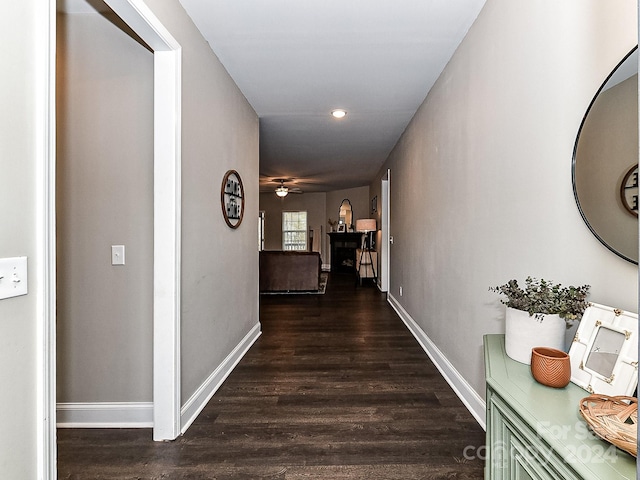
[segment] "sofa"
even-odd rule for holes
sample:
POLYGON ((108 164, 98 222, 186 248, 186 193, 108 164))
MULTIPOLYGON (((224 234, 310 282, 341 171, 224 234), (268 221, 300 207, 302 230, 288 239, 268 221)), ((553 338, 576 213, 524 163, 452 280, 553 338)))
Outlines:
POLYGON ((319 289, 321 269, 321 260, 319 252, 297 251, 260 251, 259 258, 259 288, 261 292, 282 291, 315 291, 319 289))

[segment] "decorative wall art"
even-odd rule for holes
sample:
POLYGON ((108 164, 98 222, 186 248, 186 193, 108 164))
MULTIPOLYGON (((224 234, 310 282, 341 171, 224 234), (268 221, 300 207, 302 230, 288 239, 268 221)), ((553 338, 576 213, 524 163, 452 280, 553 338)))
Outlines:
POLYGON ((623 206, 625 207, 627 211, 636 217, 638 217, 638 163, 635 166, 631 167, 625 175, 620 188, 620 195, 623 206))
POLYGON ((607 306, 591 303, 584 313, 569 352, 571 360, 571 381, 592 393, 614 396, 619 395, 631 396, 637 387, 638 375, 638 323, 637 314, 623 311, 607 306))
POLYGON ((221 202, 222 210, 225 221, 230 228, 238 228, 242 221, 244 212, 244 191, 241 178, 237 171, 230 170, 224 175, 221 188, 221 202))

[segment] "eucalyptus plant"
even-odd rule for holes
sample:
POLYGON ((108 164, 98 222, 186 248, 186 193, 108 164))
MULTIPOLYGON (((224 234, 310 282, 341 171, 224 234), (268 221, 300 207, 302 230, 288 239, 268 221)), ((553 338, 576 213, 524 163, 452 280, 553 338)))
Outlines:
POLYGON ((547 280, 534 278, 529 276, 525 281, 525 288, 520 287, 517 280, 510 280, 504 285, 489 288, 489 290, 507 296, 500 301, 508 307, 528 312, 530 316, 542 319, 545 314, 557 314, 569 324, 576 320, 580 320, 588 304, 586 300, 591 285, 583 285, 578 287, 572 286, 566 287, 547 280))

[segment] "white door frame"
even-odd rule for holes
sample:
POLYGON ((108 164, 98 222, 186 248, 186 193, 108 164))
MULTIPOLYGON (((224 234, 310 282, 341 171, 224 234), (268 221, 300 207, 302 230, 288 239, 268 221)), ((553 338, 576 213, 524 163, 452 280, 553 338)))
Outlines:
MULTIPOLYGON (((173 440, 180 434, 180 303, 181 223, 181 46, 142 0, 104 0, 110 7, 154 51, 154 263, 153 366, 154 440, 173 440)), ((48 0, 48 9, 38 20, 41 24, 42 38, 37 39, 42 48, 38 52, 49 57, 38 61, 42 66, 42 99, 38 99, 42 109, 42 131, 38 154, 42 161, 36 181, 41 185, 37 216, 40 224, 38 244, 42 246, 42 261, 38 267, 38 291, 43 292, 39 301, 40 318, 38 333, 42 348, 39 359, 38 430, 38 479, 56 479, 56 339, 55 334, 56 312, 55 165, 56 112, 55 101, 56 75, 56 0, 48 0)))
POLYGON ((37 478, 47 480, 56 478, 56 213, 55 193, 56 177, 56 110, 55 106, 56 90, 56 0, 42 0, 42 6, 35 20, 39 34, 35 40, 35 56, 34 61, 39 70, 36 80, 38 88, 34 104, 40 121, 37 126, 35 189, 37 193, 36 212, 38 258, 35 265, 35 290, 37 294, 37 386, 38 390, 36 399, 37 431, 37 478))
POLYGON ((380 278, 381 278, 380 289, 383 292, 389 292, 390 260, 390 170, 388 169, 386 173, 382 178, 381 183, 381 241, 380 278))
POLYGON ((181 426, 180 411, 180 300, 181 246, 181 47, 160 21, 142 0, 104 0, 109 6, 154 51, 154 269, 153 332, 153 389, 154 419, 153 438, 158 441, 175 439, 180 433, 181 426))

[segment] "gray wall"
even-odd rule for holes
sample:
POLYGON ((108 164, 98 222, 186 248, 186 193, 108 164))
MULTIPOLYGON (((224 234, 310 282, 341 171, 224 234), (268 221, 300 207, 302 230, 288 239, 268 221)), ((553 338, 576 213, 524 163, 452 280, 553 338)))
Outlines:
MULTIPOLYGON (((278 197, 273 193, 260 193, 260 210, 265 211, 265 250, 282 250, 282 211, 307 211, 307 218, 308 226, 313 228, 317 231, 322 227, 323 234, 327 232, 327 227, 325 219, 326 205, 326 195, 323 191, 318 193, 290 194, 283 198, 278 197)), ((324 260, 325 256, 324 247, 321 253, 324 260)), ((327 242, 326 237, 323 241, 323 247, 327 242)))
MULTIPOLYGON (((61 283, 59 400, 64 402, 151 401, 152 371, 152 172, 152 55, 100 14, 84 14, 64 21, 65 54, 60 69, 60 82, 71 95, 62 99, 63 112, 70 115, 60 121, 61 149, 60 243, 61 283), (109 245, 126 244, 127 266, 111 267, 109 245)), ((176 0, 151 0, 146 2, 182 47, 182 186, 181 365, 183 405, 258 322, 258 259, 256 246, 258 203, 258 117, 176 0), (226 170, 237 169, 244 183, 246 202, 243 223, 235 231, 226 226, 220 204, 220 187, 226 170)))
POLYGON ((4 4, 0 24, 0 40, 5 47, 0 52, 0 63, 3 73, 0 77, 0 189, 0 258, 27 255, 29 264, 29 295, 0 301, 0 396, 2 431, 0 435, 0 477, 10 479, 31 479, 37 476, 37 427, 39 423, 36 410, 38 390, 37 362, 40 349, 37 325, 42 315, 38 303, 44 293, 39 289, 38 266, 43 262, 41 245, 37 234, 40 226, 38 191, 38 167, 43 164, 42 155, 36 148, 43 138, 43 106, 41 72, 47 60, 46 45, 38 40, 44 32, 42 22, 47 20, 47 2, 40 0, 26 0, 4 4))
POLYGON ((391 248, 390 292, 427 334, 478 394, 484 395, 482 334, 504 331, 504 308, 487 288, 513 278, 523 280, 528 274, 568 284, 592 284, 591 301, 637 312, 637 266, 625 262, 604 248, 584 225, 574 201, 571 184, 571 159, 576 133, 589 102, 605 77, 636 42, 636 2, 629 0, 611 3, 599 0, 556 2, 514 2, 510 0, 488 0, 481 14, 397 144, 372 185, 372 196, 379 192, 379 180, 388 167, 391 171, 391 233, 395 241, 391 248))
POLYGON ((354 214, 354 220, 361 218, 369 218, 370 203, 368 186, 325 192, 297 194, 290 194, 283 198, 279 198, 273 193, 260 193, 260 210, 265 211, 265 250, 282 250, 282 211, 294 210, 308 211, 308 223, 310 227, 318 228, 322 227, 323 236, 322 251, 322 261, 324 265, 330 265, 330 243, 327 234, 330 230, 328 219, 337 220, 340 205, 343 199, 347 198, 351 202, 354 214))
POLYGON ((177 0, 147 0, 147 4, 182 46, 182 133, 182 332, 182 399, 184 403, 259 321, 258 310, 258 258, 257 241, 259 140, 258 117, 177 0), (242 178, 246 197, 244 220, 236 230, 230 229, 224 222, 220 202, 220 190, 223 177, 228 169, 236 169, 242 178))
POLYGON ((349 189, 332 191, 327 192, 327 216, 325 224, 328 226, 328 221, 330 217, 333 221, 338 220, 339 214, 339 208, 343 199, 348 199, 352 205, 353 219, 354 227, 356 219, 370 218, 370 209, 369 186, 357 187, 349 189))
POLYGON ((57 325, 58 341, 58 370, 57 381, 59 402, 152 401, 153 201, 153 54, 122 31, 119 19, 112 14, 107 18, 97 14, 58 15, 57 147, 58 293, 57 325), (115 244, 124 244, 126 249, 126 266, 112 266, 110 247, 115 244))

